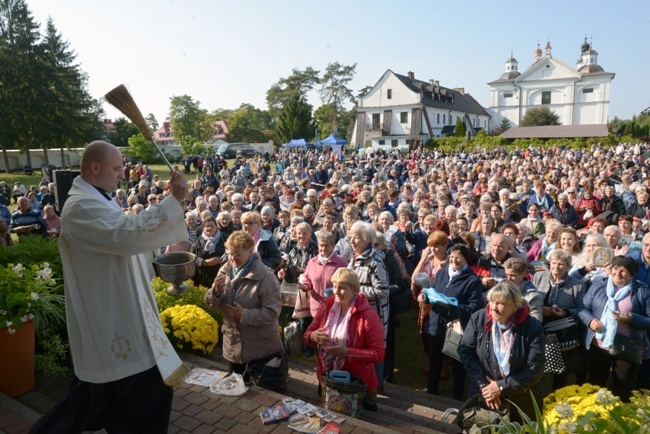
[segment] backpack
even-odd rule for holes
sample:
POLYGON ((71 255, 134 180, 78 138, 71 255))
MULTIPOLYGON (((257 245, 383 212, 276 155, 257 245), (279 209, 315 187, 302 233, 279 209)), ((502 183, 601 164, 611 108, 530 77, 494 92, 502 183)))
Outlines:
POLYGON ((301 354, 305 348, 305 344, 303 334, 300 325, 300 321, 293 321, 284 326, 284 345, 288 354, 301 354))

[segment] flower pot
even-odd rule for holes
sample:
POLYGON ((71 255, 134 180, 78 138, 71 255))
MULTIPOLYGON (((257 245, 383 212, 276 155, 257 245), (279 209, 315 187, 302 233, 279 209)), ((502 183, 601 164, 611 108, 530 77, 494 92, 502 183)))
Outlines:
POLYGON ((33 388, 35 384, 35 363, 34 359, 35 351, 35 331, 32 321, 27 321, 22 329, 17 328, 14 334, 7 333, 7 327, 0 330, 0 379, 0 391, 10 397, 18 396, 27 392, 33 388))

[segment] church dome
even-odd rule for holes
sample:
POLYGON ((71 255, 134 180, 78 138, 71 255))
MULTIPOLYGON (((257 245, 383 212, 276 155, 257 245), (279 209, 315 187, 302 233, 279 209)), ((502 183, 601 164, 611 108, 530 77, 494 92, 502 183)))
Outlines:
POLYGON ((604 72, 604 70, 600 65, 596 64, 589 64, 583 66, 579 68, 578 72, 583 75, 595 73, 604 72))
POLYGON ((508 71, 501 75, 500 80, 513 80, 521 75, 518 71, 514 70, 510 70, 512 71, 508 71))

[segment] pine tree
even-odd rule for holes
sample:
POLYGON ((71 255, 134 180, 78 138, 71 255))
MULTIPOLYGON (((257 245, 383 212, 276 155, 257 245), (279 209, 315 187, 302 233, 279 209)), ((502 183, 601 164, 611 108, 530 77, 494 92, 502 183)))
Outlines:
POLYGON ((467 131, 466 126, 464 122, 460 116, 457 116, 456 124, 454 134, 458 137, 465 137, 467 131))
POLYGON ((10 171, 6 149, 18 149, 26 153, 27 164, 32 165, 29 150, 35 140, 35 132, 38 127, 37 119, 41 117, 43 109, 39 97, 43 84, 43 69, 40 64, 41 53, 39 27, 33 18, 24 0, 2 0, 0 5, 0 144, 3 150, 7 171, 10 171))
POLYGON ((313 137, 312 118, 312 106, 305 102, 297 94, 293 94, 280 113, 276 126, 275 131, 278 137, 283 143, 287 143, 292 139, 301 138, 310 139, 313 137))

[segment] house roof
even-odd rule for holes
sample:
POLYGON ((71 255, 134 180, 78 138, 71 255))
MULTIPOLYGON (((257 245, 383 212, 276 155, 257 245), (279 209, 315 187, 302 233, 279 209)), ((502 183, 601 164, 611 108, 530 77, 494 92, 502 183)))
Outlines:
POLYGON ((486 111, 470 94, 439 86, 416 79, 411 80, 406 76, 392 72, 407 88, 421 95, 421 103, 425 106, 481 115, 491 117, 486 111), (438 100, 434 99, 437 94, 438 100))
POLYGON ((547 126, 523 127, 514 127, 509 129, 499 136, 507 139, 528 138, 565 138, 588 137, 605 137, 609 133, 607 124, 592 124, 590 125, 569 125, 547 126))

